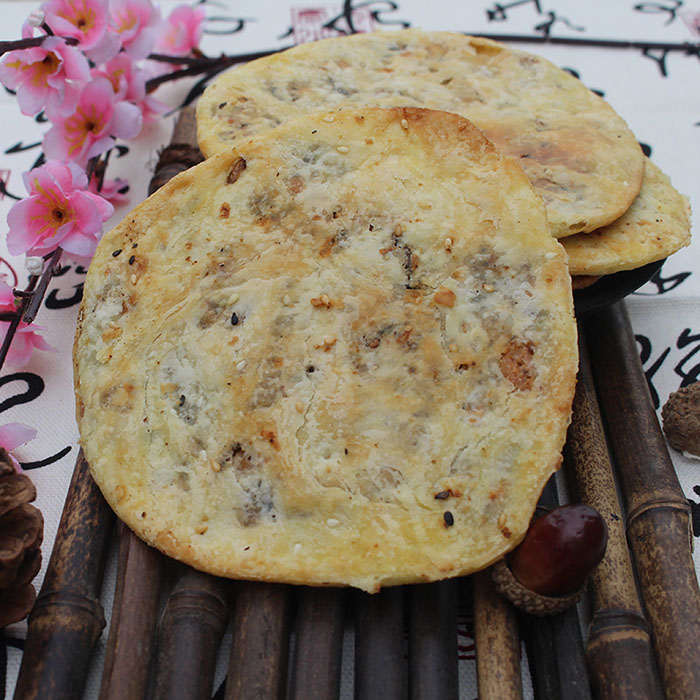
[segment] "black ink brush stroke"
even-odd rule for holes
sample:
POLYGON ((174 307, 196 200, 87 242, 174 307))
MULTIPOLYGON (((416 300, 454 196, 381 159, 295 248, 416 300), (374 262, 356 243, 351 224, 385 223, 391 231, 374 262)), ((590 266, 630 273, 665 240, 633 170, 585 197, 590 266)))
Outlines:
POLYGON ((673 0, 672 7, 669 3, 653 2, 643 2, 633 6, 634 10, 642 13, 655 14, 660 14, 666 13, 670 14, 663 26, 667 26, 677 19, 677 11, 683 7, 683 0, 673 0))
POLYGON ((4 180, 0 179, 0 195, 5 196, 11 199, 18 201, 24 198, 23 197, 15 195, 8 191, 4 180))
POLYGON ((323 25, 323 28, 334 31, 341 35, 356 34, 357 30, 354 24, 353 17, 353 12, 362 8, 378 4, 382 4, 386 7, 377 9, 371 9, 370 14, 377 23, 384 25, 398 25, 406 28, 410 26, 410 23, 402 20, 390 21, 385 21, 382 17, 382 13, 396 11, 398 8, 398 4, 390 0, 382 0, 378 2, 375 0, 367 0, 363 2, 355 3, 351 0, 344 0, 342 12, 329 20, 323 25), (344 19, 347 26, 347 31, 339 24, 344 19))
POLYGON ((653 348, 651 341, 648 337, 636 333, 635 338, 640 348, 640 360, 643 367, 645 376, 654 408, 658 409, 660 405, 660 398, 654 384, 654 377, 668 356, 671 351, 671 347, 667 347, 655 361, 648 367, 645 366, 651 357, 653 348))
POLYGON ((83 282, 73 285, 73 295, 69 297, 63 297, 59 296, 61 290, 55 289, 51 290, 44 301, 46 308, 54 310, 68 308, 76 305, 81 302, 83 295, 83 282))
POLYGON ((30 144, 25 144, 21 141, 20 141, 5 150, 4 153, 8 155, 23 152, 41 146, 42 141, 38 141, 30 144))
POLYGON ((222 36, 235 34, 244 30, 247 23, 256 21, 254 19, 245 17, 211 16, 213 17, 207 17, 207 28, 204 29, 204 34, 209 35, 222 36), (210 26, 211 23, 230 23, 232 26, 226 29, 212 29, 210 26))
POLYGON ((37 374, 30 372, 18 372, 0 377, 0 388, 13 382, 24 382, 27 388, 22 392, 9 397, 0 403, 0 413, 10 409, 12 407, 33 401, 41 395, 45 387, 43 379, 37 374))
POLYGON ((700 351, 700 333, 692 334, 690 328, 685 328, 678 337, 676 343, 676 347, 680 350, 692 345, 692 349, 685 355, 680 360, 674 368, 674 372, 681 377, 681 388, 697 382, 700 378, 700 362, 697 362, 688 369, 684 369, 685 365, 696 358, 700 351))
POLYGON ((557 22, 561 22, 571 30, 580 32, 585 31, 585 27, 576 25, 566 18, 558 16, 556 12, 549 10, 544 12, 538 0, 516 0, 508 4, 503 4, 497 3, 490 9, 485 10, 488 22, 496 21, 500 22, 509 20, 507 12, 520 6, 533 5, 536 13, 541 16, 546 18, 544 21, 534 27, 534 31, 541 31, 544 36, 549 36, 552 28, 557 22))
MULTIPOLYGON (((691 511, 692 530, 695 537, 700 537, 700 503, 694 501, 689 498, 688 501, 690 505, 691 511)), ((696 485, 692 488, 696 495, 700 496, 700 486, 696 485)))
POLYGON ((649 283, 656 286, 656 292, 649 292, 635 291, 634 294, 640 296, 653 296, 665 294, 676 288, 691 276, 693 272, 683 272, 677 273, 668 277, 662 277, 659 270, 650 278, 649 283))
POLYGON ((20 462, 20 465, 25 471, 47 466, 58 461, 71 452, 73 446, 67 446, 53 455, 40 460, 28 462, 20 462))
POLYGON ((502 42, 515 42, 560 45, 620 49, 682 51, 689 55, 700 55, 700 44, 689 42, 657 42, 616 39, 588 38, 580 37, 559 37, 553 36, 487 33, 479 32, 477 36, 502 42))

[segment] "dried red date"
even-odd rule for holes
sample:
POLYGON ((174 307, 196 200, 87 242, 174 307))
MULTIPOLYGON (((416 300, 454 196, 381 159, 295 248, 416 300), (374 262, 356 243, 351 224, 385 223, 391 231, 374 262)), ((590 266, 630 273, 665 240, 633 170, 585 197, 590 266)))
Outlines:
POLYGON ((604 555, 607 543, 607 526, 601 515, 595 509, 583 504, 572 504, 559 507, 536 520, 530 527, 524 539, 511 555, 510 567, 515 577, 528 588, 543 595, 561 595, 573 592, 581 587, 590 573, 598 564, 604 555))

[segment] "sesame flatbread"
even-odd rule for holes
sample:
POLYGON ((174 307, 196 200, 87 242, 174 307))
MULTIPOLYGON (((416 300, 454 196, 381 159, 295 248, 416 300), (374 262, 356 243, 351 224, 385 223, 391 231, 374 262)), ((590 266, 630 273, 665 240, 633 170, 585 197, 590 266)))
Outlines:
POLYGON ((673 187, 669 178, 647 158, 642 189, 630 208, 622 217, 611 224, 596 231, 568 237, 562 241, 569 257, 571 275, 606 275, 621 271, 635 269, 667 257, 690 243, 690 209, 688 200, 673 187))
POLYGON ((476 128, 458 115, 399 107, 308 116, 252 138, 172 179, 102 239, 87 276, 75 346, 77 413, 82 445, 95 479, 117 514, 143 539, 169 555, 213 574, 237 578, 319 585, 349 585, 373 592, 386 585, 433 580, 470 573, 497 560, 523 537, 544 483, 558 466, 569 418, 577 364, 576 332, 565 251, 549 232, 544 207, 517 163, 501 156, 476 128))
POLYGON ((302 45, 249 63, 220 75, 207 89, 198 103, 197 117, 199 146, 206 157, 226 149, 234 142, 305 113, 357 105, 419 106, 459 113, 480 127, 501 152, 517 157, 534 186, 544 200, 554 235, 560 237, 600 228, 622 216, 640 190, 644 166, 643 155, 635 137, 614 110, 576 78, 542 58, 487 40, 446 32, 428 32, 412 29, 395 32, 379 32, 329 39, 302 45))

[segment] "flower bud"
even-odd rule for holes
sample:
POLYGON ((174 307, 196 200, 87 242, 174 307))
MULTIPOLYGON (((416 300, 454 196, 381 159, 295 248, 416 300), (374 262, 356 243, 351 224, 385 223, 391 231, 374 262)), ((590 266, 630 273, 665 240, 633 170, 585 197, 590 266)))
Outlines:
POLYGON ((43 11, 39 9, 32 11, 27 20, 29 25, 33 27, 39 28, 44 24, 45 20, 45 15, 43 11))
POLYGON ((37 256, 26 256, 25 261, 25 268, 30 275, 38 276, 42 274, 44 261, 43 257, 37 256))

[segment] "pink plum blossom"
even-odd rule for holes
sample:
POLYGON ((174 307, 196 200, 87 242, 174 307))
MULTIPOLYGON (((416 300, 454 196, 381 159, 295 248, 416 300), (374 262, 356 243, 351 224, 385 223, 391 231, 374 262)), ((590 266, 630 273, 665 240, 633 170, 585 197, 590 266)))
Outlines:
POLYGON ((32 116, 46 107, 48 115, 60 113, 68 113, 74 109, 77 103, 79 92, 77 85, 71 81, 86 81, 90 79, 89 65, 84 55, 79 51, 67 45, 65 41, 57 37, 47 37, 40 47, 36 47, 13 51, 5 55, 0 62, 0 81, 8 88, 16 91, 20 110, 23 114, 32 116))
POLYGON ((161 23, 160 11, 152 4, 151 0, 110 0, 109 7, 114 32, 118 35, 124 50, 130 57, 136 60, 143 59, 152 51, 161 23))
POLYGON ((114 144, 116 138, 128 139, 136 136, 140 132, 142 124, 141 110, 135 105, 122 101, 118 101, 109 80, 98 76, 85 86, 80 95, 76 110, 68 117, 56 116, 53 120, 53 125, 46 135, 43 144, 46 155, 50 158, 74 162, 84 167, 89 159, 106 151, 114 144))
MULTIPOLYGON (((38 334, 43 328, 35 324, 29 325, 21 321, 9 348, 6 360, 7 364, 17 367, 25 366, 28 362, 34 349, 49 351, 56 351, 38 334)), ((16 312, 15 298, 11 287, 4 282, 0 281, 0 312, 16 312)), ((0 445, 10 450, 25 442, 33 436, 22 439, 22 432, 9 430, 4 435, 2 431, 9 427, 5 425, 0 431, 0 445)), ((0 321, 0 343, 3 341, 10 325, 10 321, 0 321)))
POLYGON ((33 428, 25 424, 13 422, 0 426, 0 446, 4 447, 7 451, 13 450, 35 438, 38 432, 33 428))
POLYGON ((35 429, 25 424, 13 422, 0 426, 0 447, 5 448, 13 465, 18 472, 23 471, 19 462, 11 453, 11 451, 24 444, 34 439, 38 434, 35 429))
POLYGON ((46 0, 41 7, 44 13, 46 23, 55 34, 76 39, 80 48, 85 51, 94 48, 100 44, 106 34, 108 25, 108 0, 46 0))
POLYGON ((168 106, 146 92, 146 81, 149 76, 144 69, 136 65, 128 55, 122 53, 112 60, 107 62, 102 70, 93 69, 92 73, 93 77, 104 77, 110 81, 117 100, 124 100, 134 104, 140 109, 142 115, 143 123, 153 123, 162 114, 168 110, 168 106))
POLYGON ((203 30, 203 22, 205 18, 205 11, 203 7, 192 8, 184 5, 174 9, 166 20, 164 31, 161 32, 156 43, 157 52, 180 56, 189 55, 193 49, 197 48, 201 39, 203 30))
POLYGON ((50 161, 42 166, 24 173, 23 177, 29 196, 15 203, 8 214, 9 231, 7 237, 7 246, 11 254, 47 255, 59 246, 73 257, 78 256, 81 260, 88 258, 93 254, 102 231, 103 224, 113 213, 115 207, 102 197, 86 190, 88 182, 86 173, 75 164, 50 161))

